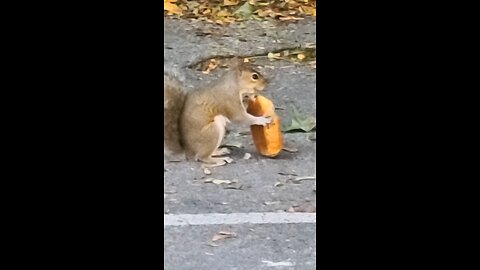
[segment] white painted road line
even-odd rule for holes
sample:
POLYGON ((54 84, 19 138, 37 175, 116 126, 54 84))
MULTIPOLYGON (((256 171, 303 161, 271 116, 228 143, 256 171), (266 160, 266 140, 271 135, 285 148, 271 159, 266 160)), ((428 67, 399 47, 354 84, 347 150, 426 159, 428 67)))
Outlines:
POLYGON ((171 226, 205 225, 214 225, 237 224, 281 224, 304 223, 316 223, 316 213, 298 213, 266 212, 264 213, 242 213, 220 214, 216 213, 208 214, 176 214, 164 215, 164 227, 171 226))

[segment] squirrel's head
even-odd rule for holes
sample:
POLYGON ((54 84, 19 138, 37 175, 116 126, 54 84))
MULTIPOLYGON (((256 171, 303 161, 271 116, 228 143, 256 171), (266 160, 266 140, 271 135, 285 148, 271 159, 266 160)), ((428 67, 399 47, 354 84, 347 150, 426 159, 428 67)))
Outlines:
POLYGON ((253 94, 260 91, 264 90, 268 82, 266 78, 257 71, 251 67, 244 64, 242 60, 236 58, 236 64, 234 67, 240 75, 239 78, 239 83, 240 89, 242 89, 244 93, 253 94))
POLYGON ((253 93, 257 92, 262 91, 266 88, 267 80, 258 72, 252 69, 245 69, 241 71, 241 78, 240 80, 241 88, 244 89, 248 90, 249 93, 253 93))

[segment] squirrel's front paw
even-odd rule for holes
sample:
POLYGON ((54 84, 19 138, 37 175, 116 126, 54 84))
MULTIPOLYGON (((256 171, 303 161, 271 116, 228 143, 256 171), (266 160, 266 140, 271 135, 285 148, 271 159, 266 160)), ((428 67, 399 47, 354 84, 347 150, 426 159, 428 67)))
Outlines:
POLYGON ((264 126, 271 123, 272 121, 272 117, 266 117, 260 116, 262 117, 257 117, 255 122, 254 125, 260 125, 264 126))

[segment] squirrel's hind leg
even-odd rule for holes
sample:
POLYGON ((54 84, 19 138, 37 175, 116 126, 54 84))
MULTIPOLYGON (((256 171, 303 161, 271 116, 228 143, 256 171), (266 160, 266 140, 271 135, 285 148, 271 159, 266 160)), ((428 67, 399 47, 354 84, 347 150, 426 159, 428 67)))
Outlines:
POLYGON ((196 153, 197 159, 205 163, 203 167, 212 167, 221 166, 234 161, 229 157, 222 157, 214 158, 211 156, 217 156, 229 154, 229 150, 224 148, 223 149, 219 149, 224 136, 225 135, 226 125, 229 121, 227 118, 221 115, 214 116, 214 121, 206 126, 200 131, 203 138, 209 138, 207 142, 204 143, 196 153))

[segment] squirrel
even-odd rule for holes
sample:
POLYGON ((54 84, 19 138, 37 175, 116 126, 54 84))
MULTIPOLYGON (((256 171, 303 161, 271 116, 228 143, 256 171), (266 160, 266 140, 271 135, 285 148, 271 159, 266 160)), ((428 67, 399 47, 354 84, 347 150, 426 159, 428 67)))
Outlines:
POLYGON ((267 79, 254 69, 236 57, 231 68, 222 77, 203 87, 192 91, 186 91, 185 88, 175 75, 164 72, 164 142, 168 150, 175 154, 185 154, 186 159, 192 159, 203 162, 205 167, 213 167, 220 166, 233 161, 230 157, 226 156, 230 152, 225 148, 219 149, 226 131, 226 125, 231 122, 249 125, 266 125, 272 122, 271 117, 259 116, 254 116, 247 113, 243 100, 245 96, 254 95, 264 90, 267 84, 267 79))

